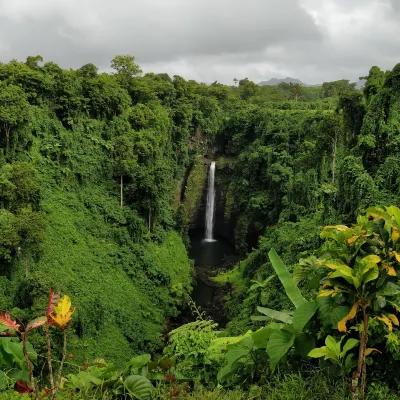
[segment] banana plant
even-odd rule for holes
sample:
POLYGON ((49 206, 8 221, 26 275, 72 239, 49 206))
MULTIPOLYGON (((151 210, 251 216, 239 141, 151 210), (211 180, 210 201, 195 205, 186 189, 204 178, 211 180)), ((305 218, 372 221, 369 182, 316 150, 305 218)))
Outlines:
POLYGON ((275 324, 263 328, 259 334, 263 336, 266 341, 266 350, 269 357, 269 362, 271 371, 275 370, 276 366, 288 353, 294 345, 300 354, 307 355, 309 350, 315 346, 315 342, 313 338, 303 332, 307 324, 312 318, 317 310, 317 305, 315 301, 307 301, 305 300, 287 268, 275 250, 271 249, 269 253, 269 257, 273 267, 284 288, 287 295, 296 309, 292 312, 284 312, 262 307, 257 307, 258 311, 265 315, 261 316, 253 316, 252 319, 256 321, 269 321, 275 324))
POLYGON ((357 325, 353 328, 360 332, 360 342, 357 368, 353 375, 352 382, 352 400, 364 399, 366 376, 366 363, 369 320, 375 317, 389 331, 393 330, 393 325, 400 325, 396 314, 400 309, 400 287, 397 283, 400 264, 400 209, 392 206, 384 208, 376 207, 368 209, 366 215, 358 217, 356 225, 349 227, 342 225, 325 227, 321 234, 321 239, 327 239, 323 245, 318 251, 319 258, 316 262, 325 272, 318 298, 326 298, 339 299, 341 303, 347 304, 348 311, 338 323, 336 327, 339 332, 349 332, 348 325, 357 319, 362 321, 361 327, 357 325), (362 386, 358 386, 360 377, 362 386))

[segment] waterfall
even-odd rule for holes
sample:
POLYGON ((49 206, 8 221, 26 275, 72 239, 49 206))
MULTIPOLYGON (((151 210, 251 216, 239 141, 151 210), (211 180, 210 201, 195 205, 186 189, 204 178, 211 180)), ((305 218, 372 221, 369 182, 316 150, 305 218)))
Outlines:
POLYGON ((213 238, 214 216, 215 208, 215 162, 212 162, 210 166, 209 172, 208 183, 207 202, 206 207, 206 218, 205 216, 206 223, 206 227, 205 240, 210 242, 214 241, 213 238))

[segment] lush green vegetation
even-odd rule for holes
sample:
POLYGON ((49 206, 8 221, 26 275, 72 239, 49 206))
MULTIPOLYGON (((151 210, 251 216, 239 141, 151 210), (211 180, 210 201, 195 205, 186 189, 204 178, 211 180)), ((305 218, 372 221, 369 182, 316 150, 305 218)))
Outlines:
POLYGON ((152 398, 247 399, 394 399, 400 383, 398 379, 400 287, 397 276, 400 263, 399 156, 399 66, 388 72, 372 67, 362 93, 347 81, 328 82, 317 88, 283 83, 275 87, 260 87, 245 78, 230 88, 216 82, 210 86, 162 74, 143 74, 132 56, 116 56, 112 61, 113 74, 100 73, 92 63, 75 70, 65 70, 38 57, 28 57, 25 63, 13 61, 0 67, 0 308, 11 311, 0 322, 0 398, 15 398, 14 388, 39 398, 50 387, 53 397, 71 399, 152 398), (224 332, 190 301, 194 263, 188 258, 189 230, 197 225, 210 157, 217 159, 218 207, 224 211, 218 229, 234 228, 224 236, 231 237, 242 260, 234 268, 216 277, 214 281, 230 286, 224 306, 230 321, 224 332), (52 324, 68 301, 54 300, 51 310, 46 306, 50 289, 70 296, 76 309, 67 324, 52 324), (194 321, 165 333, 166 322, 189 303, 196 317, 194 321), (55 366, 60 364, 65 380, 53 374, 48 361, 49 350, 55 366))

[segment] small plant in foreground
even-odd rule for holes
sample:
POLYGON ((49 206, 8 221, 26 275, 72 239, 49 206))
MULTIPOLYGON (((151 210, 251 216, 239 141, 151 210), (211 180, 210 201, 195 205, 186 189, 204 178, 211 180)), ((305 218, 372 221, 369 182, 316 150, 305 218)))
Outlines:
POLYGON ((68 296, 59 297, 60 295, 51 291, 50 294, 46 315, 35 319, 28 323, 24 329, 14 320, 12 320, 9 312, 4 312, 0 317, 0 336, 3 338, 14 338, 19 337, 22 343, 23 354, 29 374, 29 385, 24 379, 19 379, 15 384, 14 389, 21 394, 32 393, 35 400, 39 399, 39 394, 33 374, 33 366, 30 357, 32 354, 27 338, 28 334, 34 329, 43 326, 45 327, 48 356, 49 376, 51 389, 44 388, 44 394, 48 399, 51 394, 52 400, 56 399, 57 393, 60 386, 63 368, 66 356, 67 342, 66 330, 72 321, 71 317, 75 309, 71 307, 71 301, 68 296), (62 358, 56 379, 54 382, 51 354, 50 326, 54 326, 63 331, 63 349, 62 358))

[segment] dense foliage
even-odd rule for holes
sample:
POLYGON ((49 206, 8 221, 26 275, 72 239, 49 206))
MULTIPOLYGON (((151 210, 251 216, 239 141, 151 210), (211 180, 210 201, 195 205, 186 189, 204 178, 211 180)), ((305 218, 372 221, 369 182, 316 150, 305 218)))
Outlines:
MULTIPOLYGON (((77 308, 69 330, 54 334, 53 357, 66 355, 62 348, 68 335, 68 357, 58 398, 182 398, 262 398, 273 399, 310 398, 343 399, 348 396, 349 376, 353 377, 353 399, 358 389, 370 399, 389 398, 400 383, 395 373, 399 350, 397 311, 400 307, 398 279, 400 212, 395 206, 399 204, 399 66, 388 72, 372 67, 362 92, 347 81, 326 82, 320 87, 303 87, 294 83, 260 87, 245 78, 228 87, 216 82, 209 86, 162 74, 143 74, 134 57, 123 55, 112 59, 113 74, 101 73, 92 63, 75 70, 66 70, 37 56, 0 65, 0 309, 8 309, 21 326, 42 315, 50 289, 71 295, 77 308), (217 159, 218 210, 216 230, 234 243, 242 261, 215 280, 228 286, 225 308, 230 320, 225 332, 195 308, 196 319, 163 335, 166 319, 177 316, 182 306, 189 303, 194 265, 188 257, 189 231, 200 223, 209 158, 217 159)), ((20 337, 0 337, 0 391, 12 385, 14 368, 26 382, 30 379, 20 337)), ((34 365, 34 375, 40 384, 49 382, 46 361, 47 341, 38 329, 29 334, 29 358, 34 365)))

